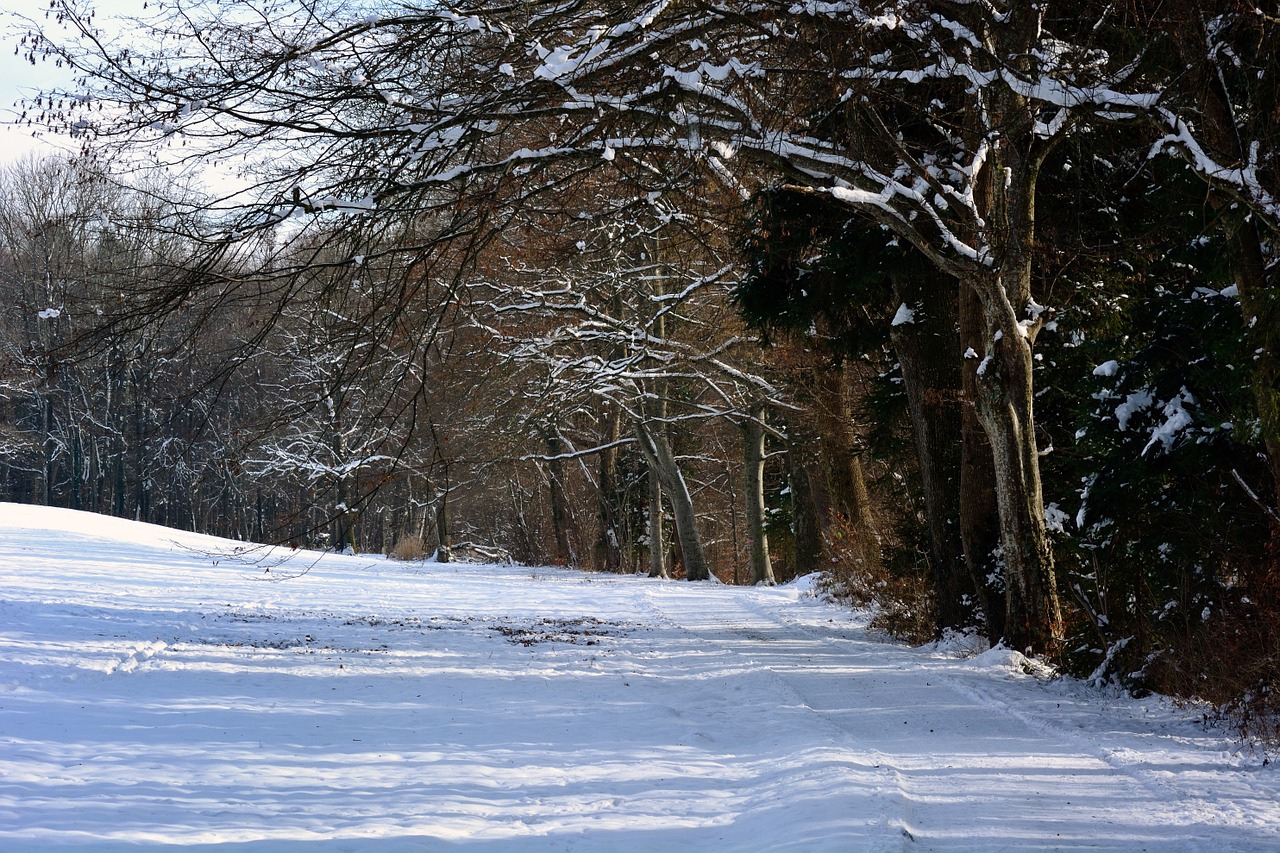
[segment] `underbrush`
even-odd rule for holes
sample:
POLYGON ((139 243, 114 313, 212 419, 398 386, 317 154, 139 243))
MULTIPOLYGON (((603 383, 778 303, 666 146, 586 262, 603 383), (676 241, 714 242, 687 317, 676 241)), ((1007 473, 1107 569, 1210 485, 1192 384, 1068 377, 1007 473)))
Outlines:
POLYGON ((428 556, 425 541, 420 537, 413 534, 399 538, 388 556, 392 559, 402 561, 423 561, 428 556))
POLYGON ((1232 730, 1244 741, 1250 742, 1271 753, 1280 752, 1280 599, 1273 591, 1270 595, 1237 596, 1214 614, 1177 650, 1160 654, 1149 668, 1153 687, 1163 693, 1206 702, 1212 707, 1204 716, 1206 725, 1224 726, 1232 730))
POLYGON ((914 646, 935 640, 935 604, 932 585, 928 573, 915 566, 906 566, 884 559, 879 552, 878 543, 867 541, 846 518, 837 517, 827 526, 824 538, 825 591, 835 599, 853 607, 869 609, 872 614, 869 626, 914 646))
MULTIPOLYGON (((1251 564, 1239 564, 1227 580, 1206 578, 1179 591, 1151 594, 1149 578, 1145 596, 1126 592, 1127 607, 1100 608, 1089 615, 1102 644, 1068 657, 1066 664, 1079 676, 1093 670, 1092 681, 1116 683, 1138 696, 1154 691, 1188 707, 1208 708, 1203 715, 1205 727, 1225 728, 1266 753, 1280 753, 1280 564, 1275 555, 1277 536, 1263 558, 1251 564)), ((1095 592, 1092 601, 1105 604, 1108 597, 1095 592)))

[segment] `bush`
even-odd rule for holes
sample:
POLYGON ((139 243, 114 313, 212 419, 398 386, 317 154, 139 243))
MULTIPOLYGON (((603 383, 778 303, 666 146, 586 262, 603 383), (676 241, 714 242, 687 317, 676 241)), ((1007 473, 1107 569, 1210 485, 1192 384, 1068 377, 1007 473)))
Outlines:
MULTIPOLYGON (((1063 661, 1068 671, 1100 683, 1115 683, 1138 695, 1151 691, 1212 707, 1205 720, 1234 727, 1245 739, 1274 747, 1280 743, 1280 596, 1277 579, 1277 532, 1267 524, 1276 499, 1267 469, 1258 462, 1264 452, 1254 391, 1254 349, 1240 321, 1240 305, 1227 281, 1203 259, 1176 248, 1169 256, 1182 264, 1172 271, 1155 261, 1144 271, 1149 280, 1117 283, 1113 290, 1148 287, 1148 296, 1137 305, 1099 285, 1094 305, 1083 299, 1061 316, 1059 333, 1039 347, 1055 380, 1036 405, 1057 431, 1045 468, 1046 500, 1064 507, 1066 518, 1057 533, 1057 558, 1065 593, 1080 606, 1067 614, 1069 649, 1063 661)), ((1198 254, 1218 248, 1212 241, 1188 241, 1198 254)))
POLYGON ((933 587, 927 572, 872 558, 869 550, 877 547, 876 543, 865 542, 848 520, 837 516, 827 525, 824 536, 824 562, 827 567, 826 584, 828 593, 834 598, 854 607, 870 609, 872 614, 869 625, 897 639, 916 645, 935 640, 936 622, 933 587))
POLYGON ((1213 707, 1205 716, 1205 722, 1229 726, 1244 740, 1273 751, 1280 748, 1280 562, 1276 559, 1280 536, 1273 534, 1269 565, 1231 590, 1214 613, 1206 611, 1196 633, 1179 650, 1180 654, 1161 655, 1150 669, 1156 687, 1162 691, 1207 702, 1213 707))
POLYGON ((428 555, 425 543, 421 537, 416 535, 408 535, 399 538, 388 556, 392 559, 400 561, 418 561, 425 560, 428 555))

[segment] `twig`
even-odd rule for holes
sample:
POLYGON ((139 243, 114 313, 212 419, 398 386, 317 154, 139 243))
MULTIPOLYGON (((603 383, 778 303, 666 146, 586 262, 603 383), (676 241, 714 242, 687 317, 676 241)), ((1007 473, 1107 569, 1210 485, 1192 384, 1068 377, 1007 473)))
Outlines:
POLYGON ((1255 503, 1267 516, 1274 524, 1280 524, 1280 517, 1275 510, 1265 504, 1260 498, 1245 482, 1236 469, 1232 469, 1231 473, 1234 479, 1255 503))

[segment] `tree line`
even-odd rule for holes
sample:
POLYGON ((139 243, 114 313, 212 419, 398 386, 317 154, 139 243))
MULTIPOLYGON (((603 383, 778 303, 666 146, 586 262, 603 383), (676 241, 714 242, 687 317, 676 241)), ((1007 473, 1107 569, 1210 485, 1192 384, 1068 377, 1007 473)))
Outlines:
POLYGON ((22 330, 14 332, 5 487, 11 494, 205 526, 238 520, 232 532, 385 549, 412 532, 447 553, 458 528, 530 560, 752 582, 829 566, 843 589, 920 590, 906 606, 934 631, 968 626, 1096 675, 1195 694, 1226 653, 1249 658, 1217 699, 1270 696, 1276 637, 1280 396, 1276 365, 1278 174, 1277 9, 1242 0, 1227 3, 845 2, 472 3, 461 7, 319 2, 216 4, 155 2, 124 36, 97 23, 88 4, 58 2, 23 38, 28 57, 67 64, 81 75, 75 91, 46 93, 27 107, 29 122, 72 130, 86 142, 75 185, 106 187, 143 153, 170 174, 187 166, 235 172, 223 192, 138 183, 115 190, 144 235, 132 250, 104 251, 106 228, 66 225, 66 263, 115 273, 57 273, 44 225, 8 239, 22 330))

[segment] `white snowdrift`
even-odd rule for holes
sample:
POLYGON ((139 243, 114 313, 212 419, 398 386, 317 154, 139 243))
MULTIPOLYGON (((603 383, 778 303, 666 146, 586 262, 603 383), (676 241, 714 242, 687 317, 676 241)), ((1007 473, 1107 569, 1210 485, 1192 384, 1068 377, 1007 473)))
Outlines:
POLYGON ((813 596, 813 584, 748 589, 516 567, 390 563, 370 558, 246 551, 234 543, 79 513, 0 504, 0 850, 8 852, 149 850, 243 853, 391 853, 395 851, 932 851, 1049 850, 1271 851, 1280 832, 1277 777, 1270 766, 1152 699, 1137 703, 1036 676, 1035 664, 1005 649, 957 658, 958 641, 916 651, 871 641, 852 615, 813 596))

